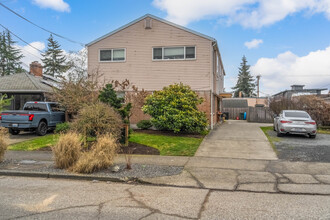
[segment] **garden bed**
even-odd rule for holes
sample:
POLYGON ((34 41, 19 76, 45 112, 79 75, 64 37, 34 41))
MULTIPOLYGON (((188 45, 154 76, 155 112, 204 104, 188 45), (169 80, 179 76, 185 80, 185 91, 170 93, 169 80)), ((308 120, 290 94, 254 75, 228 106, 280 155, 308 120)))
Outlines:
MULTIPOLYGON (((160 154, 159 150, 152 147, 149 147, 141 144, 130 142, 128 146, 121 146, 121 148, 118 153, 121 154, 132 154, 149 155, 160 155, 160 154)), ((47 146, 48 147, 45 147, 37 149, 39 151, 51 151, 51 147, 47 146)))

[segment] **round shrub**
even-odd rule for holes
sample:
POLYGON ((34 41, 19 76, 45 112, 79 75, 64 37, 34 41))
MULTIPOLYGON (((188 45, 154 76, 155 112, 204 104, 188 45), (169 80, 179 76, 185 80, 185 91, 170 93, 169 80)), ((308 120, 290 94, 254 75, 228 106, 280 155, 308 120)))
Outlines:
POLYGON ((81 143, 81 138, 78 134, 71 132, 70 132, 66 134, 61 134, 57 143, 52 149, 52 150, 54 154, 55 163, 56 167, 63 169, 69 168, 70 167, 78 160, 81 153, 82 146, 81 143))
POLYGON ((201 133, 206 129, 207 125, 207 119, 205 113, 198 110, 197 106, 203 102, 203 98, 198 97, 197 92, 192 91, 190 87, 181 83, 168 86, 163 88, 163 90, 154 92, 154 93, 146 98, 146 103, 143 107, 143 111, 148 114, 152 116, 151 122, 157 129, 174 131, 176 133, 182 132, 191 133, 201 133))
POLYGON ((119 114, 113 108, 108 105, 104 104, 100 102, 83 107, 78 113, 77 119, 73 123, 71 127, 79 133, 91 137, 95 137, 99 135, 102 135, 110 133, 115 137, 118 138, 120 137, 121 130, 123 122, 119 114))
POLYGON ((152 124, 150 120, 142 120, 137 123, 137 127, 141 129, 148 129, 152 127, 152 124))

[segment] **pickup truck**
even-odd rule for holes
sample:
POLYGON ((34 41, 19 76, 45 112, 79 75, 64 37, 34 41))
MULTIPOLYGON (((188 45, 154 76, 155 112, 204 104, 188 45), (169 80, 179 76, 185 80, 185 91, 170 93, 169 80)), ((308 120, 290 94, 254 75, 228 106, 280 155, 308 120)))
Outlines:
POLYGON ((61 123, 65 121, 65 113, 60 108, 58 104, 53 102, 28 102, 24 104, 23 110, 7 111, 0 113, 0 126, 7 128, 12 135, 16 135, 20 133, 20 131, 36 131, 36 135, 42 136, 46 135, 48 130, 55 129, 57 123, 61 123))

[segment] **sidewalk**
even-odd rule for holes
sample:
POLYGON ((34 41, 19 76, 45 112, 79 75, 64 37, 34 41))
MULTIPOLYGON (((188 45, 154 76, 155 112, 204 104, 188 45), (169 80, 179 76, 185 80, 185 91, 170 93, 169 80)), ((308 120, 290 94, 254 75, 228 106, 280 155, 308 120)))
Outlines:
MULTIPOLYGON (((94 180, 132 182, 132 181, 146 184, 150 184, 219 190, 239 191, 281 193, 306 194, 330 195, 330 163, 318 163, 292 162, 277 160, 257 160, 237 159, 206 157, 181 157, 159 156, 133 155, 132 162, 136 167, 131 171, 126 171, 122 170, 125 175, 118 177, 108 172, 103 172, 87 175, 76 174, 67 172, 62 170, 50 169, 53 165, 51 152, 29 152, 9 151, 6 155, 6 161, 11 161, 0 166, 0 175, 29 176, 51 178, 60 178, 94 180), (133 178, 129 177, 130 172, 141 172, 146 166, 155 171, 155 167, 161 170, 175 170, 176 174, 168 176, 145 177, 133 178)), ((125 164, 125 158, 123 155, 119 155, 114 163, 119 164, 125 164)))

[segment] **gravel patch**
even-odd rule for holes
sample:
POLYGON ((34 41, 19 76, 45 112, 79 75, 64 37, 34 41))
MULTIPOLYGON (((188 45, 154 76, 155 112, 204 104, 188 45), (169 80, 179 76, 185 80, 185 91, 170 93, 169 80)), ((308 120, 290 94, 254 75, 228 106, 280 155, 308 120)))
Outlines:
MULTIPOLYGON (((148 178, 166 176, 177 175, 181 173, 184 167, 180 166, 169 166, 153 165, 145 164, 147 165, 139 164, 132 164, 132 170, 126 170, 126 164, 114 164, 120 167, 118 172, 112 172, 112 166, 107 169, 87 175, 103 177, 124 178, 148 178)), ((4 169, 15 166, 15 169, 10 168, 13 170, 21 171, 20 170, 37 172, 55 174, 77 174, 75 173, 71 173, 65 170, 56 168, 53 163, 51 164, 47 163, 41 164, 42 163, 30 164, 23 164, 11 163, 9 160, 4 163, 0 163, 0 168, 4 169)))
MULTIPOLYGON (((276 138, 280 141, 273 142, 278 152, 279 159, 282 159, 292 161, 317 162, 330 162, 330 135, 324 134, 317 134, 317 138, 313 139, 303 135, 286 135, 282 137, 276 138)), ((276 132, 270 131, 267 133, 271 136, 276 137, 276 132)))

